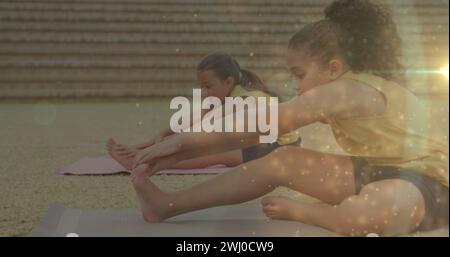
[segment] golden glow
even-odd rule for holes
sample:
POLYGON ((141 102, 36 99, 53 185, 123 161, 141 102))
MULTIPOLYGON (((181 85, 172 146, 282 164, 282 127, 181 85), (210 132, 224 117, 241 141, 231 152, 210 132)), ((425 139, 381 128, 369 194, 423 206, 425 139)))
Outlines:
POLYGON ((449 67, 448 65, 439 69, 438 73, 443 75, 447 77, 448 80, 449 76, 449 67))

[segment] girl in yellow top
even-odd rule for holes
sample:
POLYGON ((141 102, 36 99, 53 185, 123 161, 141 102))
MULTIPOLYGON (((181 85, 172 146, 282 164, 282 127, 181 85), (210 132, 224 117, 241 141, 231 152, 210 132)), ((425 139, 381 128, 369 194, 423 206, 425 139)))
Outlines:
MULTIPOLYGON (((200 86, 207 96, 216 96, 224 102, 226 96, 239 97, 270 97, 272 95, 258 76, 249 70, 242 69, 236 60, 228 54, 216 53, 207 56, 197 65, 197 81, 200 86)), ((202 168, 217 164, 224 164, 228 166, 235 166, 264 156, 282 145, 300 145, 300 138, 297 131, 293 131, 280 136, 276 142, 271 144, 260 144, 242 149, 238 149, 222 153, 213 154, 182 161, 171 166, 173 168, 202 168)), ((107 144, 108 153, 126 168, 130 169, 131 163, 137 152, 150 146, 173 134, 171 129, 167 128, 155 138, 142 144, 131 146, 116 144, 114 140, 110 139, 107 144)), ((202 118, 209 110, 202 110, 202 118)))
POLYGON ((133 185, 139 197, 144 218, 150 222, 157 222, 182 213, 215 206, 241 203, 263 196, 279 186, 284 186, 319 199, 320 203, 303 203, 282 197, 264 197, 261 201, 262 209, 267 216, 274 219, 294 220, 323 227, 347 235, 366 235, 370 233, 393 235, 413 232, 418 229, 429 229, 448 224, 448 146, 429 135, 426 130, 428 124, 420 120, 421 111, 419 100, 401 85, 402 68, 398 60, 400 50, 400 40, 391 16, 384 6, 374 4, 367 0, 335 0, 325 10, 325 19, 306 25, 290 39, 287 60, 289 71, 299 80, 299 95, 287 102, 279 105, 279 134, 322 120, 330 125, 339 144, 350 156, 322 153, 298 147, 285 146, 277 149, 265 157, 250 162, 188 189, 169 193, 161 191, 144 174, 150 175, 174 162, 208 153, 225 151, 257 143, 259 133, 182 133, 143 150, 138 155, 133 165, 133 185))

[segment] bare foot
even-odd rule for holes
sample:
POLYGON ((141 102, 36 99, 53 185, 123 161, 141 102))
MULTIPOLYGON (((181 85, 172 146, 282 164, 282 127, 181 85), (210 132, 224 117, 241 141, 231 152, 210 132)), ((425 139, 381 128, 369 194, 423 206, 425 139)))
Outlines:
POLYGON ((133 160, 134 159, 123 156, 118 153, 116 148, 117 144, 114 140, 115 139, 110 138, 107 142, 106 147, 109 155, 118 162, 125 168, 128 170, 130 170, 132 165, 133 160))
POLYGON ((131 170, 131 174, 134 176, 151 176, 155 174, 156 172, 151 170, 151 169, 148 164, 142 164, 131 170))
POLYGON ((140 150, 144 149, 146 148, 140 148, 133 146, 129 146, 120 144, 116 144, 114 148, 115 152, 119 155, 126 158, 134 158, 140 150))
POLYGON ((132 183, 140 202, 141 210, 144 220, 148 222, 160 222, 166 218, 164 209, 168 207, 164 205, 164 193, 159 190, 156 186, 152 184, 147 176, 140 176, 132 175, 132 183))
POLYGON ((289 220, 295 220, 299 221, 302 215, 300 215, 303 211, 304 207, 301 203, 292 199, 285 197, 265 197, 260 201, 263 207, 263 211, 267 217, 272 219, 289 220))

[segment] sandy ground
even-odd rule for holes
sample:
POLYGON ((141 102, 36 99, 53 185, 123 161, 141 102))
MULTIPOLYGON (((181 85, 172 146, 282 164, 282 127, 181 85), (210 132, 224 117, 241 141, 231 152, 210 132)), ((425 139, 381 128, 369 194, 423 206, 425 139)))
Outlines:
MULTIPOLYGON (((6 101, 0 102, 0 143, 0 236, 26 236, 52 203, 57 201, 70 208, 138 208, 138 203, 127 176, 120 175, 110 176, 63 176, 55 173, 56 167, 73 162, 84 156, 94 156, 105 155, 104 144, 108 137, 115 137, 119 142, 136 143, 153 135, 168 124, 170 113, 167 99, 98 101, 94 100, 84 101, 62 101, 16 102, 6 101)), ((314 125, 302 129, 304 146, 331 152, 340 152, 325 125, 314 125)), ((152 177, 154 182, 164 190, 175 190, 198 183, 208 178, 208 175, 162 175, 152 177)), ((307 201, 314 200, 286 189, 277 189, 273 194, 289 196, 307 201)), ((444 99, 435 108, 444 117, 448 117, 448 99, 444 99)), ((448 229, 432 232, 428 235, 448 236, 448 229)), ((448 118, 438 118, 440 126, 448 129, 448 118)))

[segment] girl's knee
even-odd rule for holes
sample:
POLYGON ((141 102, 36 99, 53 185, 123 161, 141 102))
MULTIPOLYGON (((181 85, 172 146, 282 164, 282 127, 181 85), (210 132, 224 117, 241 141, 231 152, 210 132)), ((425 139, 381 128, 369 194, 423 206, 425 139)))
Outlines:
POLYGON ((288 165, 293 165, 298 166, 299 162, 299 159, 305 160, 302 164, 306 164, 308 163, 312 164, 319 160, 309 151, 301 147, 297 146, 282 146, 277 148, 265 157, 267 161, 271 163, 276 165, 282 163, 288 165))

